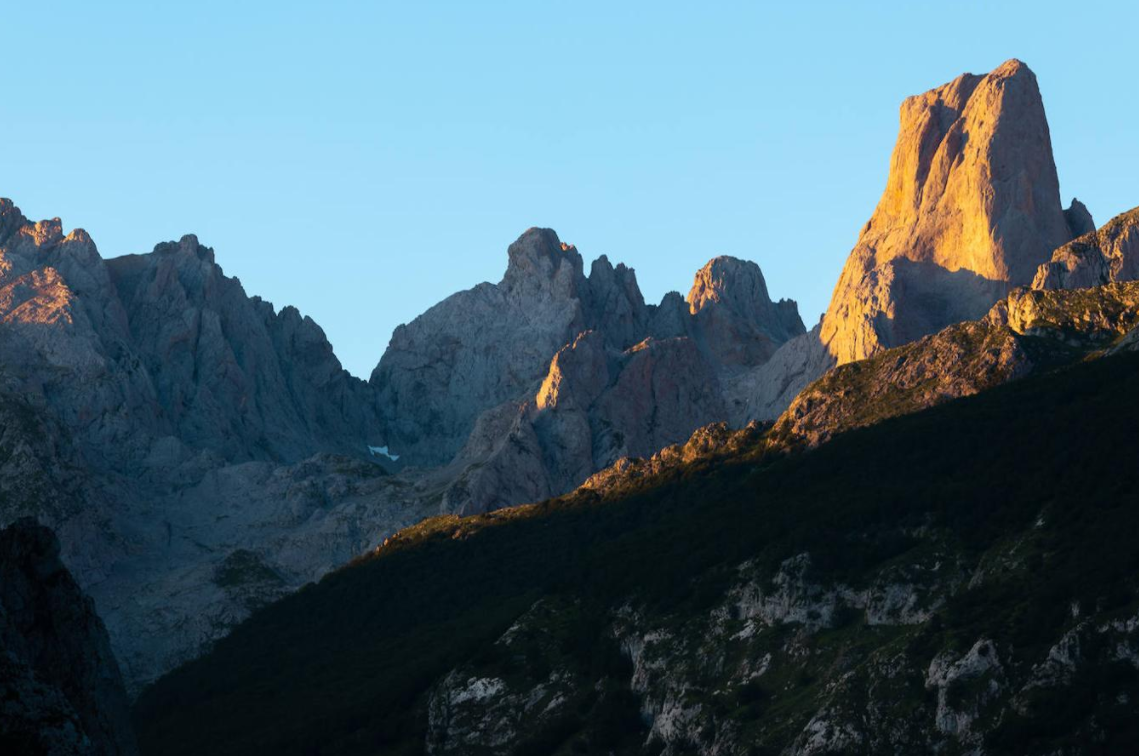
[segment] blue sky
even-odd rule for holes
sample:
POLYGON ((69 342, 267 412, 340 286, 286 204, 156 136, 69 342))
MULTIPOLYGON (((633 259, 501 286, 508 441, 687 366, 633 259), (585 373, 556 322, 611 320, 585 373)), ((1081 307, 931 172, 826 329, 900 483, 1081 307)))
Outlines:
POLYGON ((1028 62, 1041 82, 1065 204, 1075 194, 1100 222, 1139 203, 1139 105, 1134 33, 1139 21, 1137 3, 958 2, 875 4, 835 3, 248 3, 70 3, 6 3, 0 129, 0 190, 34 218, 60 216, 66 228, 86 227, 105 256, 147 251, 157 242, 196 232, 249 293, 299 308, 322 324, 347 369, 367 377, 395 328, 451 292, 502 277, 508 244, 530 225, 551 226, 589 260, 602 254, 633 266, 650 302, 672 289, 686 292, 695 271, 710 257, 727 253, 759 262, 774 296, 795 298, 809 327, 824 309, 846 256, 883 190, 901 100, 967 72, 984 73, 1011 56, 1028 62))

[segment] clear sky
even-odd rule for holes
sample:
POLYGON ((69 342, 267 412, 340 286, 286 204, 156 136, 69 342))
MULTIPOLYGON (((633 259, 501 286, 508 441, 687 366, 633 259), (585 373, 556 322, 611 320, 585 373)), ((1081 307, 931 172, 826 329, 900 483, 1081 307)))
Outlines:
POLYGON ((92 234, 104 256, 149 251, 155 243, 193 232, 216 250, 219 264, 277 307, 293 303, 323 326, 348 370, 367 377, 396 327, 453 291, 501 278, 507 245, 530 225, 551 226, 589 260, 603 254, 634 267, 649 302, 674 289, 686 293, 694 273, 709 257, 727 253, 759 262, 774 297, 794 297, 809 327, 824 309, 846 256, 883 190, 901 100, 967 72, 982 73, 1015 56, 1034 68, 1044 94, 1065 206, 1073 194, 1087 203, 1098 223, 1139 203, 1139 58, 1135 53, 1139 5, 1133 2, 666 3, 562 2, 182 3, 5 2, 0 109, 0 190, 33 218, 57 217, 92 234))

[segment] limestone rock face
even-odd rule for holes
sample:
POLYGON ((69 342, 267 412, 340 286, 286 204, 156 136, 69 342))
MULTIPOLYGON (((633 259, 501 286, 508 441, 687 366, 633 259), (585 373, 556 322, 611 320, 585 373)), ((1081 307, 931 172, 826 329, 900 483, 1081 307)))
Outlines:
POLYGON ((209 448, 229 460, 262 459, 295 462, 321 450, 363 453, 366 440, 377 431, 378 417, 369 387, 343 370, 319 325, 289 306, 276 313, 271 304, 247 295, 238 280, 224 276, 211 251, 190 234, 176 243, 159 244, 151 254, 112 258, 106 263, 126 312, 133 349, 152 380, 157 401, 174 435, 192 448, 209 448))
POLYGON ((596 472, 625 457, 647 456, 664 447, 687 439, 695 429, 721 418, 726 412, 716 372, 693 339, 682 337, 660 340, 648 339, 622 352, 606 346, 602 334, 587 330, 555 356, 536 396, 526 402, 505 404, 484 414, 453 465, 462 470, 445 496, 445 511, 471 514, 555 496, 571 491, 596 472))
MULTIPOLYGON (((370 380, 379 393, 388 447, 414 464, 431 465, 448 462, 461 447, 479 414, 523 393, 536 380, 540 380, 552 355, 586 327, 585 301, 589 283, 583 274, 582 258, 574 247, 562 245, 553 230, 531 228, 510 246, 508 269, 499 285, 484 284, 448 297, 406 325, 399 326, 370 380)), ((616 302, 621 300, 614 275, 606 289, 616 302)))
POLYGON ((1073 198, 1069 208, 1064 213, 1070 232, 1074 237, 1078 237, 1096 230, 1096 226, 1093 218, 1087 207, 1077 199, 1073 198))
POLYGON ((291 307, 275 312, 271 304, 246 295, 239 282, 224 275, 211 252, 190 235, 149 253, 104 261, 85 231, 64 233, 59 219, 30 223, 8 199, 0 202, 0 526, 29 515, 56 531, 64 561, 99 604, 132 689, 191 655, 249 612, 254 603, 230 596, 211 579, 217 567, 239 546, 252 553, 268 553, 270 542, 278 541, 271 571, 282 565, 282 543, 295 536, 304 541, 303 556, 284 560, 279 584, 258 591, 261 598, 299 586, 361 550, 404 520, 393 501, 416 513, 417 494, 408 493, 365 508, 337 470, 361 468, 353 474, 367 483, 377 466, 365 460, 370 443, 381 443, 373 389, 342 369, 320 327, 291 307), (342 462, 310 467, 309 474, 265 494, 277 465, 295 465, 320 453, 340 453, 342 462), (303 518, 289 514, 302 501, 303 518), (336 535, 321 541, 319 530, 336 535))
POLYGON ((59 559, 59 544, 52 532, 24 518, 0 531, 0 743, 6 753, 127 755, 137 753, 126 692, 103 625, 96 614, 92 602, 81 591, 59 559))
POLYGON ((193 449, 206 449, 228 460, 267 459, 293 462, 324 449, 363 454, 378 417, 369 387, 342 370, 319 326, 289 307, 276 314, 270 304, 247 296, 237 280, 225 276, 210 251, 192 236, 156 247, 153 253, 102 260, 89 236, 80 229, 64 236, 59 219, 30 223, 8 199, 0 202, 0 336, 9 345, 4 366, 24 380, 26 392, 46 397, 54 413, 87 442, 90 453, 109 466, 133 465, 148 457, 156 440, 172 436, 193 449))
POLYGON ((30 514, 59 534, 64 560, 99 605, 131 692, 201 651, 257 607, 310 581, 429 513, 483 511, 563 494, 622 457, 643 456, 688 438, 696 428, 726 418, 728 382, 766 362, 782 344, 804 330, 792 301, 771 302, 758 265, 717 257, 697 275, 690 303, 673 291, 656 306, 645 304, 633 270, 600 257, 585 274, 580 254, 547 229, 530 229, 510 246, 504 278, 449 297, 397 332, 369 384, 345 373, 319 326, 289 306, 277 311, 224 274, 211 251, 190 234, 148 253, 104 260, 85 231, 65 232, 59 219, 31 223, 8 200, 0 200, 0 525, 30 514), (405 470, 366 457, 370 446, 382 447, 411 465, 405 470))
POLYGON ((771 301, 762 272, 754 262, 723 256, 713 259, 698 272, 688 296, 688 300, 698 333, 720 364, 754 366, 767 361, 783 343, 805 332, 796 304, 791 300, 771 301))
POLYGON ((596 468, 606 467, 620 457, 648 455, 668 445, 685 440, 694 429, 725 416, 725 412, 719 383, 714 369, 701 359, 696 344, 690 339, 676 338, 642 342, 626 352, 620 372, 611 388, 598 399, 594 408, 595 424, 608 427, 596 450, 596 468))
POLYGON ((1088 221, 1075 205, 1067 217, 1061 207, 1049 132, 1035 75, 1022 62, 1011 59, 984 77, 967 74, 929 92, 906 99, 901 108, 899 136, 891 160, 886 189, 874 213, 862 231, 842 273, 822 325, 820 337, 839 364, 865 358, 879 350, 911 341, 953 323, 979 317, 1013 286, 1029 284, 1037 268, 1053 250, 1073 238, 1069 218, 1082 229, 1088 221))
POLYGON ((604 339, 597 331, 590 330, 578 335, 571 344, 564 347, 555 354, 546 377, 543 381, 535 401, 538 410, 573 409, 588 408, 609 384, 609 359, 606 353, 604 339))
POLYGON ((131 692, 196 654, 254 610, 370 548, 396 529, 439 511, 474 512, 537 500, 569 490, 622 455, 646 455, 725 415, 721 375, 764 359, 797 323, 792 304, 771 304, 757 266, 731 261, 740 272, 708 282, 698 316, 673 292, 658 306, 645 305, 632 270, 599 257, 585 277, 580 254, 548 230, 530 229, 511 248, 503 281, 456 294, 397 332, 370 385, 344 372, 319 326, 290 307, 277 311, 222 272, 211 251, 192 236, 156 246, 153 252, 104 260, 83 230, 65 234, 59 219, 31 223, 6 199, 0 213, 0 524, 28 514, 53 527, 61 539, 63 558, 98 604, 131 692), (375 461, 362 459, 373 444, 432 468, 390 475, 375 461))
POLYGON ((675 291, 670 291, 664 295, 661 302, 651 313, 648 329, 648 336, 659 339, 686 336, 690 337, 694 336, 694 324, 689 305, 681 294, 675 291))
POLYGON ((588 327, 603 334, 609 344, 621 350, 643 340, 652 310, 646 306, 633 270, 620 263, 614 268, 606 256, 602 256, 593 262, 588 280, 587 299, 585 309, 588 327))
POLYGON ((835 360, 819 339, 820 325, 816 325, 813 329, 786 342, 765 362, 756 367, 723 378, 729 423, 735 427, 743 427, 754 421, 766 422, 778 418, 804 388, 835 366, 835 360))
POLYGON ((1097 231, 1092 230, 1056 250, 1049 261, 1040 266, 1032 283, 1034 289, 1086 288, 1114 282, 1121 282, 1139 279, 1139 208, 1135 208, 1114 218, 1097 231))

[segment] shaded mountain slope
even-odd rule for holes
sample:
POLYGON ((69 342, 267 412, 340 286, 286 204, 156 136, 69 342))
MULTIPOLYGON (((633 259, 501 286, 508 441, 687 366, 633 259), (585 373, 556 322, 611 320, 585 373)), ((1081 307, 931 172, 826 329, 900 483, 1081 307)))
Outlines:
POLYGON ((0 199, 0 337, 5 345, 5 371, 22 381, 21 390, 38 398, 71 429, 93 463, 102 468, 133 473, 157 452, 170 457, 172 445, 184 456, 205 452, 227 462, 254 460, 295 462, 321 450, 364 455, 377 416, 368 385, 344 372, 321 328, 288 306, 277 313, 269 303, 247 295, 238 279, 225 276, 212 251, 191 235, 155 247, 152 253, 103 260, 90 236, 80 228, 65 235, 59 219, 30 222, 9 199, 0 199))
POLYGON ((59 542, 49 530, 24 518, 0 531, 0 752, 30 756, 96 755, 101 756, 128 756, 137 752, 126 695, 104 626, 96 614, 92 601, 84 595, 59 559, 59 542))
POLYGON ((31 515, 57 533, 64 562, 98 605, 129 686, 151 679, 191 655, 248 613, 250 607, 316 577, 425 513, 400 497, 376 496, 381 470, 366 459, 377 421, 371 387, 343 370, 322 330, 310 318, 247 295, 239 281, 224 274, 211 251, 192 236, 156 246, 152 253, 103 260, 90 236, 78 228, 65 235, 60 219, 30 222, 9 199, 0 200, 0 525, 31 515), (214 575, 229 560, 253 557, 273 580, 220 586, 214 575))
POLYGON ((477 517, 432 519, 395 537, 375 554, 254 615, 209 655, 174 672, 145 693, 135 710, 145 753, 157 753, 685 753, 925 752, 938 749, 997 753, 1123 753, 1139 744, 1139 600, 1134 540, 1139 534, 1139 469, 1134 465, 1139 355, 1126 354, 1071 366, 839 436, 811 452, 789 454, 756 428, 659 472, 540 504, 477 517))

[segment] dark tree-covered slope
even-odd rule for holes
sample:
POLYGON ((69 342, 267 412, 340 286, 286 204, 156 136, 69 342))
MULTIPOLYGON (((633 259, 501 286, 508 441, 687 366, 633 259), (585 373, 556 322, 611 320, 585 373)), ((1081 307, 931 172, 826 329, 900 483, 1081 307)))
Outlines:
POLYGON ((657 473, 532 506, 473 518, 432 519, 396 537, 376 553, 257 613, 207 656, 166 676, 143 695, 134 712, 144 753, 291 754, 442 753, 879 753, 883 752, 1128 753, 1139 747, 1139 552, 1138 355, 1123 354, 1071 366, 839 436, 813 451, 789 453, 758 432, 737 436, 728 446, 657 473))

